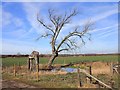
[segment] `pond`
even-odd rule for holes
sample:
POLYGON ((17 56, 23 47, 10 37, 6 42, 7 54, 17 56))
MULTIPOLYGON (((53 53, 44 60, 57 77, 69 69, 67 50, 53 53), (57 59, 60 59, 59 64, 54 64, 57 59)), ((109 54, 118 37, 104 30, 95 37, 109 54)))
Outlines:
POLYGON ((77 69, 75 68, 62 68, 60 69, 69 73, 77 72, 77 69))
POLYGON ((73 68, 68 67, 64 68, 58 69, 53 69, 52 72, 61 71, 63 71, 69 73, 77 72, 77 68, 73 68))

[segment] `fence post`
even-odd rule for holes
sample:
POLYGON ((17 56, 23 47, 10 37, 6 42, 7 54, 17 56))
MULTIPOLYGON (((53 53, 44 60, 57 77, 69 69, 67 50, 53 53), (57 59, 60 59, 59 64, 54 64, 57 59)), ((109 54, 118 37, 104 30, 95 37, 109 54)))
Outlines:
POLYGON ((115 83, 113 79, 112 78, 110 84, 111 88, 114 88, 114 85, 115 83))
POLYGON ((78 81, 78 88, 82 87, 81 77, 80 72, 78 67, 77 69, 77 71, 78 75, 77 73, 78 81))
POLYGON ((113 63, 111 61, 110 66, 110 72, 112 76, 113 74, 113 63))
POLYGON ((98 84, 98 88, 101 88, 100 85, 99 81, 98 84))
POLYGON ((16 76, 16 65, 14 63, 14 69, 13 67, 14 71, 14 76, 16 76))
POLYGON ((18 63, 19 69, 21 69, 20 62, 18 63))
POLYGON ((37 63, 36 67, 37 71, 36 73, 37 81, 39 81, 39 65, 37 63))
POLYGON ((86 76, 86 83, 89 83, 89 79, 87 75, 86 76))
POLYGON ((27 62, 28 66, 28 70, 30 70, 30 59, 28 59, 27 62))
POLYGON ((96 82, 98 90, 102 87, 101 86, 99 82, 97 80, 96 82))
MULTIPOLYGON (((89 74, 92 75, 92 68, 90 64, 89 69, 89 74)), ((93 78, 89 77, 90 79, 90 83, 92 83, 92 79, 93 78)))

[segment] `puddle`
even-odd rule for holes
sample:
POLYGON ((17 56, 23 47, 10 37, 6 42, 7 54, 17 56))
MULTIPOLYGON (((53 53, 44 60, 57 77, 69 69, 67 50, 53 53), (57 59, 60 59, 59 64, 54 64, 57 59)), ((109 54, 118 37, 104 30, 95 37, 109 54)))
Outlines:
POLYGON ((62 68, 61 70, 65 71, 69 73, 77 72, 77 69, 75 68, 62 68))
POLYGON ((77 69, 75 68, 61 68, 60 70, 54 69, 53 68, 52 72, 60 71, 64 71, 68 73, 78 72, 77 71, 77 69))

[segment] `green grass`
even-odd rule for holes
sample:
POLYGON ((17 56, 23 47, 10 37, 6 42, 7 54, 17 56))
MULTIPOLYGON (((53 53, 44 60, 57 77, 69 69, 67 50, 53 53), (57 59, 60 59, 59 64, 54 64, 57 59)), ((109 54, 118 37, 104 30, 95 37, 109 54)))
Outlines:
MULTIPOLYGON (((118 61, 118 56, 116 55, 106 55, 104 56, 78 56, 64 57, 57 57, 55 61, 54 60, 54 64, 67 64, 71 62, 80 62, 78 61, 85 62, 89 62, 100 61, 107 62, 112 61, 116 61, 114 62, 118 61)), ((27 57, 23 57, 15 58, 7 57, 9 58, 2 58, 2 65, 5 66, 12 66, 14 64, 18 65, 19 62, 20 64, 21 65, 26 65, 27 64, 27 60, 28 58, 27 57)), ((40 63, 43 64, 47 64, 47 63, 49 59, 48 57, 40 57, 40 63)))

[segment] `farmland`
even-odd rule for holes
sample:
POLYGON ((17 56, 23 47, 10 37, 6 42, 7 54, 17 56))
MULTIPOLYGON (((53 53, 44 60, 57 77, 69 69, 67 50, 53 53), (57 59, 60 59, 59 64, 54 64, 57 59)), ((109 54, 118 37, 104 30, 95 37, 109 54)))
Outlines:
MULTIPOLYGON (((101 56, 76 56, 64 57, 60 57, 56 58, 55 62, 53 63, 56 64, 67 64, 71 62, 92 62, 97 61, 108 62, 112 62, 110 61, 114 62, 118 61, 118 55, 105 55, 101 56)), ((19 57, 11 58, 13 57, 8 57, 6 58, 2 58, 2 64, 3 68, 5 66, 13 66, 13 64, 17 64, 16 65, 19 63, 21 65, 26 65, 27 63, 28 57, 19 57)), ((40 57, 40 64, 47 64, 48 61, 50 57, 40 57)))
MULTIPOLYGON (((2 64, 3 68, 2 75, 4 76, 2 76, 4 80, 13 81, 14 81, 17 83, 24 83, 29 86, 33 86, 39 88, 77 88, 78 86, 78 81, 77 74, 76 72, 72 73, 68 73, 64 71, 59 70, 57 71, 39 71, 39 79, 36 75, 36 71, 31 72, 27 70, 27 63, 28 57, 5 57, 7 58, 2 58, 2 64), (13 64, 14 65, 16 65, 16 76, 14 76, 13 64), (19 69, 19 65, 21 66, 19 69), (38 80, 37 82, 37 78, 38 80)), ((88 70, 90 69, 86 66, 89 66, 91 62, 92 64, 91 63, 92 68, 92 75, 96 77, 100 80, 108 85, 110 85, 112 79, 114 82, 114 87, 118 87, 118 82, 119 80, 117 74, 112 75, 110 69, 111 62, 118 62, 118 55, 104 55, 100 56, 77 56, 61 57, 57 57, 54 63, 54 65, 68 64, 74 62, 85 62, 86 64, 83 63, 79 64, 73 66, 74 68, 79 67, 86 70, 88 70)), ((82 88, 96 88, 97 86, 97 84, 92 84, 96 81, 93 80, 93 83, 86 83, 86 75, 82 73, 81 72, 82 82, 82 88)), ((43 65, 47 64, 50 57, 40 57, 40 66, 43 65)), ((7 84, 2 84, 5 85, 7 84)), ((18 87, 20 87, 19 85, 18 87)))

